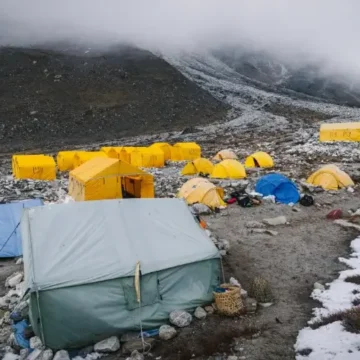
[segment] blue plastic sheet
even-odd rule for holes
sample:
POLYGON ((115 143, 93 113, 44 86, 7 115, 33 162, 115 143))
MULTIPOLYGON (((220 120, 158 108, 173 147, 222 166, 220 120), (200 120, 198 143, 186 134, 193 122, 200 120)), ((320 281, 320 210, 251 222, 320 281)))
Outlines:
POLYGON ((12 326, 12 330, 13 328, 15 338, 18 345, 23 348, 30 348, 30 344, 28 339, 25 338, 24 334, 25 328, 29 327, 28 326, 28 323, 24 320, 23 320, 13 325, 12 326))
POLYGON ((15 257, 22 255, 22 244, 19 224, 20 224, 22 213, 24 208, 29 208, 43 205, 42 199, 32 199, 23 201, 0 205, 0 258, 15 257))

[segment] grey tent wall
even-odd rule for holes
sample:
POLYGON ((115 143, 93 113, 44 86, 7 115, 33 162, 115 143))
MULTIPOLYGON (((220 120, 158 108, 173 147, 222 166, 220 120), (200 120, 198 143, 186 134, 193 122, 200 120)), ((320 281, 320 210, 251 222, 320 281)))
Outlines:
MULTIPOLYGON (((78 348, 115 334, 119 334, 126 331, 140 329, 140 315, 144 329, 152 329, 166 323, 170 312, 177 309, 193 310, 198 306, 211 303, 214 289, 220 283, 220 259, 212 259, 141 276, 142 307, 137 303, 134 285, 134 277, 120 278, 107 281, 40 292, 39 299, 45 343, 49 347, 54 349, 69 348, 78 348)), ((36 335, 42 337, 39 321, 39 312, 37 306, 36 295, 32 294, 30 302, 30 317, 36 335)))

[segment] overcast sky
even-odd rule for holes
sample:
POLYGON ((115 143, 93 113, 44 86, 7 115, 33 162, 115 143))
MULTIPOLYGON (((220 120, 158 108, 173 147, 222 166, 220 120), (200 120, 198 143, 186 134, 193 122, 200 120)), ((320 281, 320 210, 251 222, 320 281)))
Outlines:
POLYGON ((340 71, 360 73, 360 0, 123 0, 0 0, 0 45, 19 45, 24 46, 39 43, 66 39, 81 42, 91 42, 103 46, 125 41, 151 50, 172 51, 191 51, 219 47, 225 45, 244 45, 278 54, 289 56, 296 60, 299 53, 305 54, 309 60, 323 60, 325 65, 340 71))

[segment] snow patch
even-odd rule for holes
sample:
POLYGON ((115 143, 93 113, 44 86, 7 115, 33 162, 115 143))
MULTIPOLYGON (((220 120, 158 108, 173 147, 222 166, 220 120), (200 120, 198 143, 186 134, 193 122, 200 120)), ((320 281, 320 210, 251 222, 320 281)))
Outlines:
MULTIPOLYGON (((303 329, 299 332, 295 348, 297 352, 296 360, 349 360, 358 359, 360 355, 360 338, 358 334, 354 334, 346 331, 339 320, 330 324, 314 329, 307 327, 303 329), (312 351, 307 355, 300 355, 305 350, 312 351)), ((323 307, 313 309, 313 318, 308 322, 311 324, 333 313, 350 309, 353 307, 353 301, 360 298, 360 285, 345 281, 346 278, 359 275, 360 277, 360 236, 351 242, 352 253, 349 259, 339 258, 339 261, 352 268, 352 269, 342 271, 337 279, 327 285, 328 289, 324 290, 318 289, 314 289, 311 295, 312 298, 322 303, 323 307)))
POLYGON ((358 334, 353 334, 346 331, 339 320, 333 323, 319 328, 320 329, 313 330, 309 328, 306 328, 300 331, 295 346, 296 351, 299 351, 307 349, 312 349, 312 352, 308 355, 297 355, 295 360, 352 360, 359 359, 359 354, 358 349, 360 345, 360 338, 358 334))

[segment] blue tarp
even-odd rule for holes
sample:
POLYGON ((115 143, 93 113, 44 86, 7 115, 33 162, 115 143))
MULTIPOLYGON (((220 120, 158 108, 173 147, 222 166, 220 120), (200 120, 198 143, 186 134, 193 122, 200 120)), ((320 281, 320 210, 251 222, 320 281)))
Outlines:
POLYGON ((21 348, 30 348, 29 340, 25 338, 24 332, 27 327, 28 327, 28 323, 24 320, 21 321, 16 323, 17 324, 12 325, 12 329, 13 329, 16 342, 21 348))
POLYGON ((259 179, 255 187, 255 191, 265 196, 271 195, 275 196, 276 201, 285 204, 294 203, 294 204, 298 202, 300 198, 300 195, 295 184, 293 182, 283 175, 274 173, 263 176, 259 179))
POLYGON ((22 216, 23 208, 27 208, 44 205, 41 199, 32 199, 23 201, 0 205, 0 258, 15 257, 22 255, 22 244, 19 224, 22 216))

